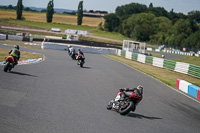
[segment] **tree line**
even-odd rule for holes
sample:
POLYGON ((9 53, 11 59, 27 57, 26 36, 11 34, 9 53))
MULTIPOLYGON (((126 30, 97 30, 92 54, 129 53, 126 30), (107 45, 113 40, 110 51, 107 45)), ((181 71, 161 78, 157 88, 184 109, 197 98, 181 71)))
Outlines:
POLYGON ((118 32, 122 34, 127 37, 140 41, 147 42, 153 44, 164 44, 170 47, 178 49, 186 48, 188 51, 191 50, 195 51, 200 50, 200 11, 191 11, 186 15, 182 13, 176 13, 172 10, 168 12, 162 7, 153 7, 152 2, 148 7, 145 5, 137 3, 132 3, 116 7, 115 13, 110 14, 104 18, 105 20, 104 26, 99 28, 112 32, 118 32))
MULTIPOLYGON (((0 6, 0 9, 7 9, 16 10, 16 16, 17 14, 16 19, 20 20, 25 18, 22 17, 23 10, 26 11, 33 11, 37 12, 36 10, 32 10, 32 9, 27 7, 25 8, 24 9, 23 2, 22 0, 18 0, 17 5, 18 6, 11 6, 13 5, 5 6, 0 6)), ((46 12, 46 19, 47 23, 51 23, 53 19, 53 14, 55 13, 54 8, 54 4, 53 0, 49 0, 48 5, 47 3, 47 8, 39 12, 46 12)), ((82 24, 83 12, 83 1, 80 1, 78 6, 77 17, 77 25, 81 25, 82 24)))

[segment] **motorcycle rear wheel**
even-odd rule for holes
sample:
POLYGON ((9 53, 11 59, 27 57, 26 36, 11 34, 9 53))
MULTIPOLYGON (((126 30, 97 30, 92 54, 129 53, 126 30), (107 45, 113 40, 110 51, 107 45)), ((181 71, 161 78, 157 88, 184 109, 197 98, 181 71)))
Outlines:
POLYGON ((120 107, 118 111, 120 114, 121 115, 125 115, 129 113, 131 110, 132 112, 132 110, 134 107, 135 106, 133 102, 131 101, 129 101, 127 107, 125 108, 120 107))

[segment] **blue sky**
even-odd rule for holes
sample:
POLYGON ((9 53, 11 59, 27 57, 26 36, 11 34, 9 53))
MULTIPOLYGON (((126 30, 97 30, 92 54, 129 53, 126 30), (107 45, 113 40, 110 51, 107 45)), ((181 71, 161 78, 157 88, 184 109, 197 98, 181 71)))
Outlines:
MULTIPOLYGON (((156 7, 163 7, 168 11, 170 11, 173 7, 175 13, 176 12, 180 12, 186 14, 190 11, 196 10, 200 10, 200 0, 83 0, 83 8, 87 10, 102 10, 107 11, 110 13, 114 13, 117 6, 119 6, 131 3, 132 2, 143 4, 149 6, 150 3, 153 3, 153 6, 156 7)), ((77 10, 78 4, 80 0, 54 0, 54 8, 61 8, 66 9, 77 10)), ((23 0, 23 5, 25 6, 29 6, 46 8, 47 4, 49 0, 23 0)), ((16 5, 18 0, 0 0, 0 5, 7 5, 11 4, 12 5, 16 5)))

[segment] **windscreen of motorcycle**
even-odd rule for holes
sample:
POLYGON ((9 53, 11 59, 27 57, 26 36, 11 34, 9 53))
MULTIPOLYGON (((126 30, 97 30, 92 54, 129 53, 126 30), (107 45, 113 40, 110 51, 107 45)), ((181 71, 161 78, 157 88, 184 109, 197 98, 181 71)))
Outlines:
POLYGON ((116 101, 118 101, 120 98, 120 93, 122 92, 119 92, 116 97, 115 100, 116 101))

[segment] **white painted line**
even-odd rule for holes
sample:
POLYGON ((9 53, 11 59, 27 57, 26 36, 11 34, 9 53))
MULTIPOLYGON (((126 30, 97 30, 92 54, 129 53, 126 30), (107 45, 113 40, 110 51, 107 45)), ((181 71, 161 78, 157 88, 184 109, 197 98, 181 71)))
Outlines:
POLYGON ((168 85, 153 77, 147 74, 132 67, 120 61, 115 60, 109 57, 102 55, 105 57, 117 62, 121 63, 130 68, 135 70, 148 76, 156 80, 166 86, 179 93, 182 94, 187 97, 195 101, 200 104, 200 101, 197 100, 192 97, 191 97, 184 93, 168 85))

